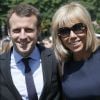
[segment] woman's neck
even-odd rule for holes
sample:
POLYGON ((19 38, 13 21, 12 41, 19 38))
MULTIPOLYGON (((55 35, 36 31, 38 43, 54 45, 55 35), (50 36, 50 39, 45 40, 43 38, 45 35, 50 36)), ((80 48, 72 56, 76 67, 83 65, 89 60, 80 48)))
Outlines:
POLYGON ((88 51, 81 51, 83 52, 78 52, 74 54, 73 55, 73 59, 76 61, 85 60, 89 58, 90 54, 88 51))

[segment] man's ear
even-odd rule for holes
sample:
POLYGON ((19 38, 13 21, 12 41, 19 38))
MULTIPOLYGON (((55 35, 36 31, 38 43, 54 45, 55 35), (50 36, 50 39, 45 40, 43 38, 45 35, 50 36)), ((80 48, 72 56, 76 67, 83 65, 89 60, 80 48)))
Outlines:
POLYGON ((38 32, 38 37, 40 37, 41 33, 41 28, 38 28, 37 34, 38 32))
POLYGON ((8 28, 8 33, 9 39, 11 37, 10 30, 8 28))

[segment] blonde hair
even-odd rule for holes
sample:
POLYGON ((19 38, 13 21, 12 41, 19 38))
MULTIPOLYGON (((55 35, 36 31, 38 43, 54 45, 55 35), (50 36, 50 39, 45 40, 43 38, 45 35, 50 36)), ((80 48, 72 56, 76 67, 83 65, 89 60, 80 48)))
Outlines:
POLYGON ((58 35, 57 34, 58 28, 70 25, 74 20, 78 20, 79 21, 87 26, 87 35, 86 46, 86 50, 89 50, 90 52, 94 52, 97 48, 99 46, 100 42, 97 42, 100 40, 97 40, 94 29, 92 23, 90 15, 86 8, 80 4, 76 2, 73 2, 69 3, 65 5, 64 5, 57 10, 53 17, 52 22, 52 36, 54 49, 56 56, 58 60, 63 61, 69 56, 66 55, 70 55, 69 51, 66 49, 65 48, 62 44, 62 43, 58 35))
POLYGON ((9 51, 9 50, 12 46, 13 45, 11 40, 6 37, 7 38, 3 38, 1 41, 1 47, 0 54, 4 53, 9 51))

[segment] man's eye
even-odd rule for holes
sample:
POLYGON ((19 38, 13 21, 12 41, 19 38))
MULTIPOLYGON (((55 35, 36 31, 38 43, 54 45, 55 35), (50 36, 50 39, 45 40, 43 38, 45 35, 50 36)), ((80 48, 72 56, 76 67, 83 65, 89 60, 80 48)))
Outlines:
POLYGON ((29 28, 25 28, 25 32, 30 33, 34 31, 34 29, 29 28))
POLYGON ((14 29, 13 32, 16 33, 20 33, 21 29, 14 29))

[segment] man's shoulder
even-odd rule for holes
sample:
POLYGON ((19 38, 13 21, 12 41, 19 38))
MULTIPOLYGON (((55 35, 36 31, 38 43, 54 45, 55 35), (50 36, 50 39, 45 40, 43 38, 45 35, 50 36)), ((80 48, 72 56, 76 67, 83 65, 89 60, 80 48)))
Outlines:
POLYGON ((54 54, 54 52, 52 48, 47 48, 41 45, 37 45, 38 49, 39 49, 40 53, 46 55, 44 54, 49 55, 54 54))
POLYGON ((0 60, 3 59, 9 59, 10 55, 10 51, 0 54, 0 60))

